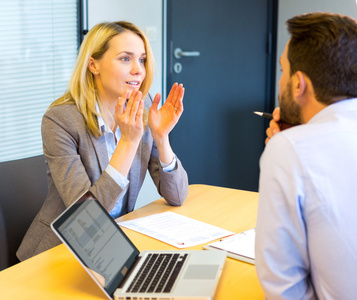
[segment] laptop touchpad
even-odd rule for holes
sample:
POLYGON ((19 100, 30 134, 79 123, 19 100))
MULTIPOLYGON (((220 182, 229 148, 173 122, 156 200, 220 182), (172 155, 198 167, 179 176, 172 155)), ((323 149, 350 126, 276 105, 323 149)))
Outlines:
POLYGON ((184 275, 184 279, 214 279, 216 276, 219 266, 220 265, 189 265, 184 275))

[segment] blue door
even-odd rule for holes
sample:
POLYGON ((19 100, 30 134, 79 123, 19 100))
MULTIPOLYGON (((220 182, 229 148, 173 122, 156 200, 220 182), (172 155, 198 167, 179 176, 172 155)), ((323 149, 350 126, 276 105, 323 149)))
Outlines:
POLYGON ((275 42, 276 1, 264 0, 167 0, 168 10, 167 18, 168 26, 167 55, 167 88, 168 92, 174 82, 182 82, 185 87, 184 112, 180 121, 171 134, 170 138, 174 151, 181 160, 188 173, 190 184, 207 184, 256 191, 258 187, 259 167, 259 159, 264 148, 265 132, 267 122, 252 113, 256 111, 271 111, 274 105, 275 67, 275 42))

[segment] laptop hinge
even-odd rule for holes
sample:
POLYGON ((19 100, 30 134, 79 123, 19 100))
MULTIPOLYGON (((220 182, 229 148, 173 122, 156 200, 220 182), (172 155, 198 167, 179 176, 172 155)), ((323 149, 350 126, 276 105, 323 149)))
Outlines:
POLYGON ((132 272, 142 257, 141 256, 137 256, 134 260, 133 264, 131 266, 128 270, 126 274, 123 278, 123 280, 119 283, 118 288, 122 288, 132 272))

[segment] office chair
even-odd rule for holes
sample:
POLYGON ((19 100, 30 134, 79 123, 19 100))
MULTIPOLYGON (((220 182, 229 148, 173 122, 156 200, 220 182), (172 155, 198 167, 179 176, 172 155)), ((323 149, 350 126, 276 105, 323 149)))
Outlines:
POLYGON ((24 236, 32 221, 40 209, 45 199, 47 192, 47 186, 46 167, 44 155, 23 159, 0 163, 0 189, 1 193, 0 198, 0 270, 7 268, 19 262, 16 256, 16 252, 24 236))

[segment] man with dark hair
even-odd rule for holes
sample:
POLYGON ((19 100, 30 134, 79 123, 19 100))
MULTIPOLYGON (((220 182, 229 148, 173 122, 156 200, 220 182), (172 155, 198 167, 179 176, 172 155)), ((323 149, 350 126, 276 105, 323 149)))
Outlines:
POLYGON ((357 289, 357 153, 357 22, 350 17, 329 13, 311 13, 290 18, 287 22, 288 30, 291 36, 280 59, 282 74, 279 84, 279 99, 281 119, 290 124, 300 124, 272 136, 278 127, 279 111, 275 111, 275 118, 267 132, 269 140, 260 161, 259 205, 256 229, 256 270, 267 299, 356 299, 357 289))

